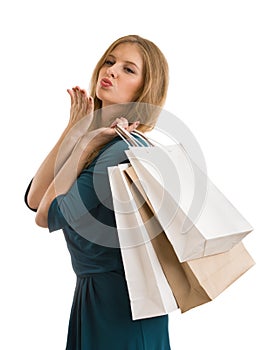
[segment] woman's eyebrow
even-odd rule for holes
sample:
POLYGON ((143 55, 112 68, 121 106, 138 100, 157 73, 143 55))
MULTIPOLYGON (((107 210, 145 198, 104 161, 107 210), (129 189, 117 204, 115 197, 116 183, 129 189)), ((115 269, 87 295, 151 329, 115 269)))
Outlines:
POLYGON ((125 63, 134 65, 138 70, 139 68, 136 63, 135 63, 131 61, 126 60, 125 62, 124 60, 125 63))

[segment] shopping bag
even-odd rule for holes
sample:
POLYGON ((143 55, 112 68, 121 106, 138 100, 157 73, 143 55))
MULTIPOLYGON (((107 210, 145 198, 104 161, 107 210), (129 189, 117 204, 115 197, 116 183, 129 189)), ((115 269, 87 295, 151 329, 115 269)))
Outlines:
MULTIPOLYGON (((117 166, 108 168, 109 180, 112 193, 117 229, 121 252, 127 284, 132 315, 133 320, 163 315, 178 309, 177 303, 164 274, 153 247, 147 235, 147 232, 132 196, 129 191, 127 182, 123 170, 128 167, 128 163, 117 166)), ((157 221, 155 225, 160 225, 157 221)))
MULTIPOLYGON (((214 299, 241 276, 252 267, 255 263, 241 241, 227 252, 217 254, 203 257, 183 262, 180 262, 172 245, 165 233, 162 232, 151 239, 153 247, 179 307, 182 313, 205 303, 209 302, 214 299)), ((145 195, 142 188, 138 186, 137 177, 131 166, 124 170, 127 176, 130 191, 138 207, 138 209, 147 230, 151 229, 147 224, 150 220, 153 221, 153 209, 148 201, 143 198, 145 195)), ((148 236, 153 236, 150 231, 148 236)))
MULTIPOLYGON (((191 162, 184 148, 179 144, 160 147, 156 146, 141 147, 135 146, 135 141, 126 152, 129 160, 135 171, 149 201, 154 209, 155 215, 164 231, 167 235, 175 250, 180 261, 184 261, 228 251, 244 238, 244 237, 254 229, 241 214, 224 195, 202 171, 198 169, 198 166, 191 162), (206 194, 200 206, 190 214, 189 209, 192 204, 194 194, 196 190, 195 187, 200 185, 194 183, 193 172, 194 167, 200 174, 202 179, 206 179, 206 194), (188 228, 186 231, 183 230, 184 226, 188 228)), ((125 134, 127 141, 134 136, 121 129, 125 134)))

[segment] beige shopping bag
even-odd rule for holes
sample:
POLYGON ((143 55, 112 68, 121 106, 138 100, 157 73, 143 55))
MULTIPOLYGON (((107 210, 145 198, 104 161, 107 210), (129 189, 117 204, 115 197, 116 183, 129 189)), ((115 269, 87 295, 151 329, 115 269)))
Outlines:
MULTIPOLYGON (((255 264, 252 258, 245 248, 242 242, 237 243, 233 248, 226 252, 208 256, 180 263, 175 251, 171 243, 165 233, 162 232, 151 239, 152 244, 173 293, 182 312, 184 312, 199 305, 209 302, 215 298, 255 264)), ((140 183, 137 181, 137 177, 132 167, 128 167, 125 171, 127 175, 127 180, 130 185, 130 190, 139 208, 139 212, 147 228, 148 228, 148 222, 155 220, 153 213, 153 209, 148 201, 143 200, 144 193, 140 187, 140 183)))

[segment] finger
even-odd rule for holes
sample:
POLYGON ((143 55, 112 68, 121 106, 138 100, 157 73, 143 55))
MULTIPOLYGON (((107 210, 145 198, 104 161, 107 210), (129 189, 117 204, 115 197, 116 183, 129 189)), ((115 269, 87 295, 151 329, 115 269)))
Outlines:
POLYGON ((121 125, 124 129, 128 129, 129 125, 129 123, 127 119, 123 117, 121 117, 121 125))
POLYGON ((86 90, 84 89, 82 89, 80 90, 81 94, 81 98, 82 108, 84 109, 84 113, 86 114, 90 112, 91 111, 90 104, 91 104, 90 101, 89 97, 86 90))
POLYGON ((87 98, 87 109, 86 113, 89 114, 94 111, 94 99, 90 96, 88 97, 87 98))
POLYGON ((121 119, 117 118, 113 121, 115 122, 111 122, 113 123, 109 126, 111 127, 115 127, 120 121, 120 120, 121 119))
POLYGON ((116 118, 114 122, 110 125, 111 128, 116 126, 118 124, 123 127, 123 124, 121 118, 116 118))
POLYGON ((71 104, 75 103, 74 102, 74 94, 73 90, 69 89, 67 89, 67 91, 70 96, 71 100, 71 104))
POLYGON ((123 124, 129 124, 127 119, 123 117, 120 118, 120 119, 123 124))
POLYGON ((139 125, 141 123, 138 121, 135 122, 129 125, 130 126, 126 129, 130 132, 134 131, 139 125))
POLYGON ((73 89, 74 93, 74 101, 79 108, 80 108, 81 104, 81 94, 80 90, 81 90, 79 86, 75 86, 73 89))
POLYGON ((82 108, 83 106, 83 95, 82 91, 78 85, 76 88, 77 104, 79 108, 82 108))
POLYGON ((115 128, 118 123, 115 121, 110 125, 110 128, 115 128))
POLYGON ((81 91, 83 99, 86 99, 88 97, 87 93, 85 89, 81 89, 80 91, 81 91))
POLYGON ((120 118, 119 119, 119 123, 117 123, 123 127, 123 128, 127 128, 129 125, 128 120, 126 118, 122 117, 120 118))
POLYGON ((73 87, 72 90, 73 92, 74 102, 77 106, 78 102, 78 91, 77 87, 73 87))
POLYGON ((85 89, 81 89, 80 92, 81 104, 81 108, 85 110, 83 111, 86 112, 87 108, 87 101, 88 99, 87 94, 85 89))

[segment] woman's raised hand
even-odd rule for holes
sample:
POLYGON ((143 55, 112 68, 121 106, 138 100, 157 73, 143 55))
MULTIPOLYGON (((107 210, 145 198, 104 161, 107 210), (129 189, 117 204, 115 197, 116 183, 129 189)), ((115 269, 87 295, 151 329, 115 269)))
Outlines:
POLYGON ((67 89, 71 99, 71 103, 70 116, 69 123, 70 127, 77 127, 84 133, 86 132, 90 125, 93 119, 94 106, 94 102, 92 97, 88 96, 86 89, 82 89, 78 86, 71 89, 67 89))
POLYGON ((109 142, 114 138, 118 136, 114 128, 118 125, 122 126, 125 129, 129 132, 133 131, 137 128, 140 123, 139 121, 134 122, 129 124, 128 120, 126 118, 122 117, 120 118, 116 118, 114 122, 109 126, 111 127, 104 127, 97 129, 90 133, 89 137, 90 139, 93 143, 95 147, 99 147, 109 142))

